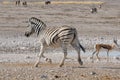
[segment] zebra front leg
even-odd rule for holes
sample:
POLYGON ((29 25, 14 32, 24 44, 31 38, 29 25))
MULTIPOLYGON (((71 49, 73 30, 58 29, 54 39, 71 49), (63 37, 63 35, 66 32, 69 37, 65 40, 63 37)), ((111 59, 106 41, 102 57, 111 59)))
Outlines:
POLYGON ((40 58, 44 56, 43 54, 44 52, 44 48, 43 44, 41 44, 40 49, 40 53, 38 55, 38 59, 35 64, 35 65, 33 66, 38 67, 40 60, 40 58))
POLYGON ((38 67, 41 57, 43 57, 45 61, 50 62, 48 63, 52 63, 52 60, 48 58, 47 58, 43 55, 44 51, 44 47, 45 46, 41 45, 40 50, 40 52, 38 56, 38 60, 36 62, 34 66, 37 67, 38 67))

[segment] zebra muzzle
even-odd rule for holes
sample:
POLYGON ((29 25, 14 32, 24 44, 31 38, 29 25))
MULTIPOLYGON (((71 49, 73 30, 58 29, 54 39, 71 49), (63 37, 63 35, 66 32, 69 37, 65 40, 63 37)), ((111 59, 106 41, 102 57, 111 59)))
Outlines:
POLYGON ((31 36, 26 32, 25 31, 25 36, 27 37, 31 36))

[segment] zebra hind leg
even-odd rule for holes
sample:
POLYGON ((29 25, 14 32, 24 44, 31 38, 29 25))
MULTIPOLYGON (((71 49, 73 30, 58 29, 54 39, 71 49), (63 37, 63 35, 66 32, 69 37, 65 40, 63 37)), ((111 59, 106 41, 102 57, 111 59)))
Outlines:
POLYGON ((38 67, 40 60, 41 57, 43 57, 45 61, 51 64, 52 64, 52 60, 50 58, 46 58, 43 54, 44 53, 40 53, 40 56, 39 54, 38 59, 34 66, 37 67, 38 67))
POLYGON ((78 55, 78 61, 80 65, 83 65, 83 61, 81 60, 80 53, 80 48, 79 43, 75 42, 74 42, 71 44, 73 48, 77 51, 78 55))
POLYGON ((64 55, 64 56, 59 66, 60 67, 62 67, 64 64, 64 62, 67 56, 67 46, 66 48, 65 44, 63 44, 62 47, 64 55))

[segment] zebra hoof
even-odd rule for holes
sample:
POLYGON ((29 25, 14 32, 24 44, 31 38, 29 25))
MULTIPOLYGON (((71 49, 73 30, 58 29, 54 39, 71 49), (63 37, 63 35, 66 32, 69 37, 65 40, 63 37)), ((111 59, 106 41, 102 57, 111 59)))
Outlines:
POLYGON ((82 65, 83 65, 83 61, 80 61, 79 64, 82 65))
POLYGON ((82 65, 83 65, 83 61, 80 59, 78 59, 79 64, 82 65))
POLYGON ((60 64, 59 67, 62 67, 63 65, 64 64, 60 64))
POLYGON ((37 62, 34 66, 34 67, 38 67, 38 63, 37 62))
POLYGON ((34 67, 38 67, 38 65, 34 65, 34 67))

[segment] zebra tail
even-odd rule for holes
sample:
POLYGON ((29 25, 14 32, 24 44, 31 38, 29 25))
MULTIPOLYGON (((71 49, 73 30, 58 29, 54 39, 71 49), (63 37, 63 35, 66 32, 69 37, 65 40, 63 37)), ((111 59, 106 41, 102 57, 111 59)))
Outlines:
POLYGON ((80 48, 81 48, 84 53, 86 52, 84 47, 79 43, 80 48))

